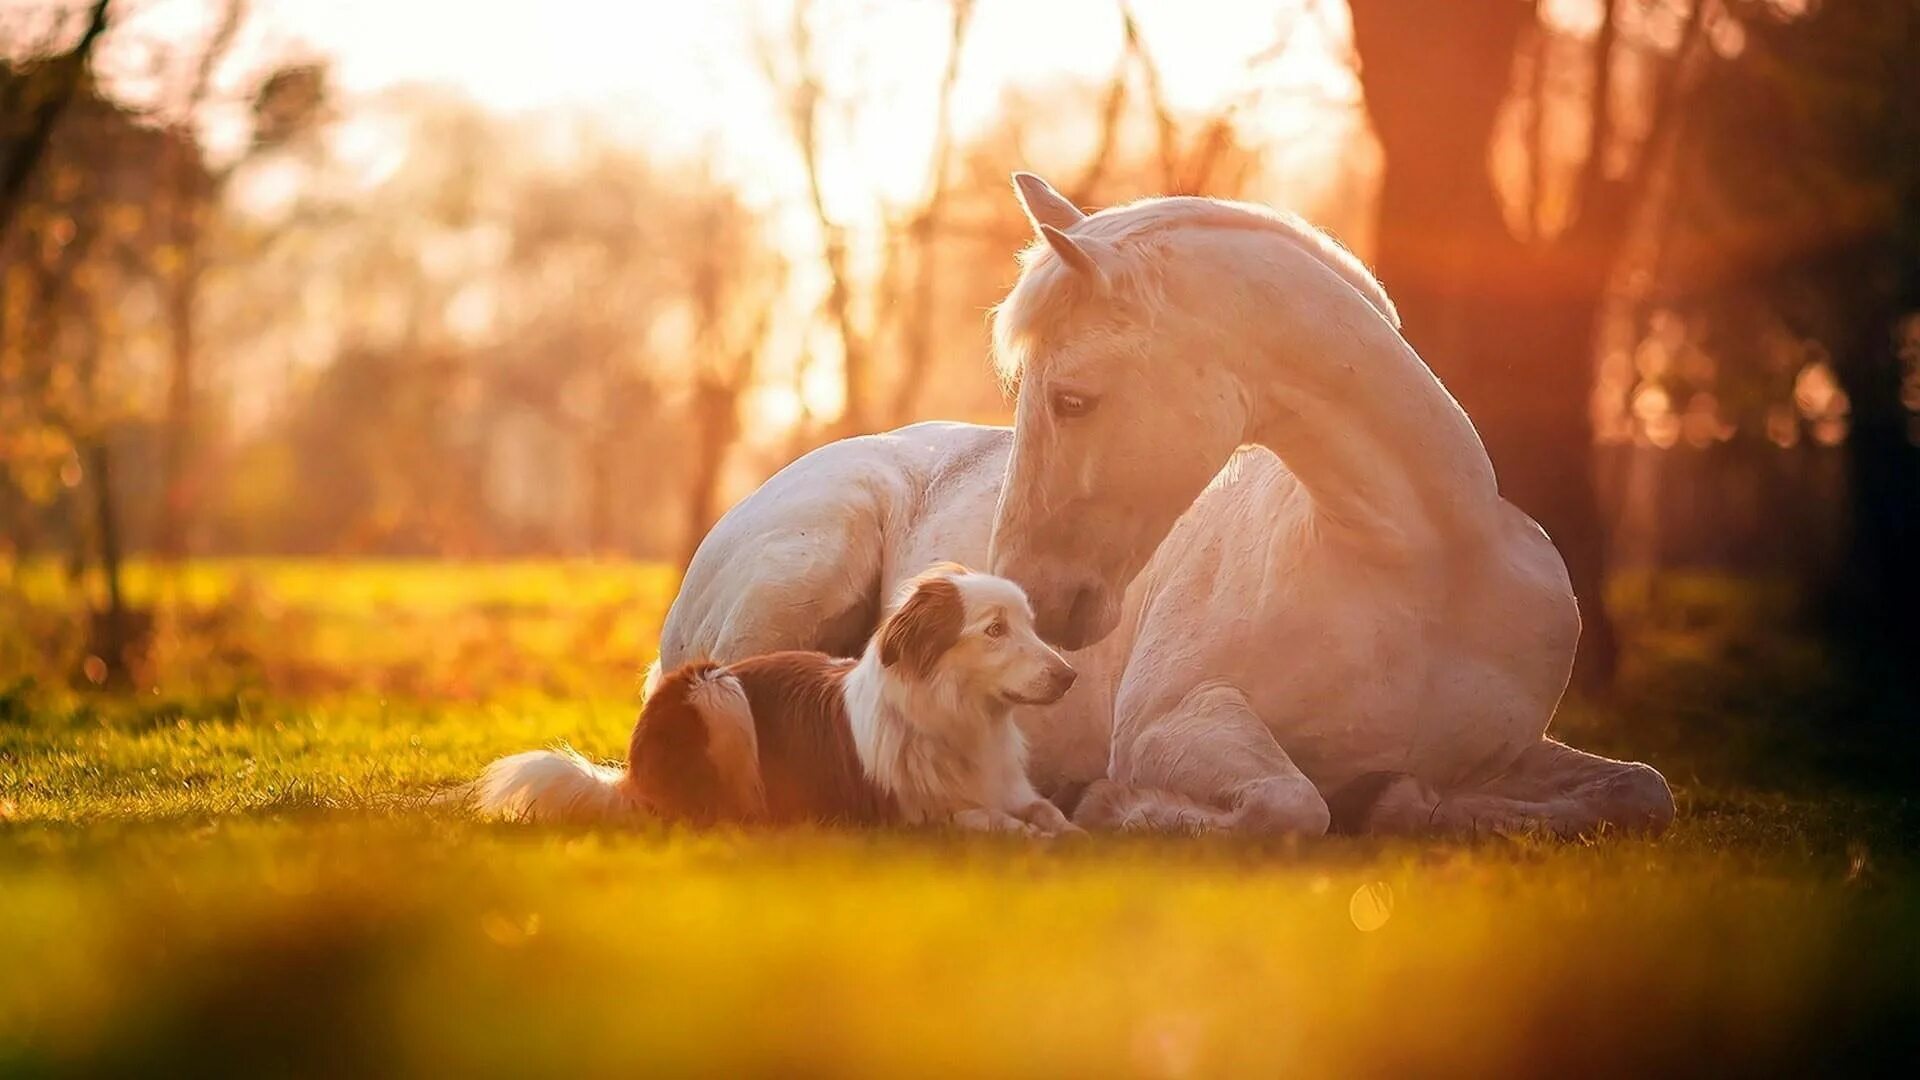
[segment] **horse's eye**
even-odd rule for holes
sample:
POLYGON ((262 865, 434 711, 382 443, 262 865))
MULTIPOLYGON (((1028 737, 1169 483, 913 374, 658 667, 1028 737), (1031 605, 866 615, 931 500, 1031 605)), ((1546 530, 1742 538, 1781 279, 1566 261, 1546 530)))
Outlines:
POLYGON ((1084 416, 1091 412, 1098 400, 1088 395, 1067 391, 1057 391, 1052 395, 1051 403, 1054 414, 1062 418, 1075 418, 1084 416))
POLYGON ((986 636, 992 638, 998 638, 1004 636, 1007 631, 1007 627, 1005 622, 1001 620, 995 620, 987 625, 984 630, 986 636))

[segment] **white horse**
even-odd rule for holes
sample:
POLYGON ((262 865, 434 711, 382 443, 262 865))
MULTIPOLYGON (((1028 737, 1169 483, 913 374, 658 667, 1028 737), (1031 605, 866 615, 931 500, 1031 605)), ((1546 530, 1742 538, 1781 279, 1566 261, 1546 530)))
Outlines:
POLYGON ((1062 704, 1023 713, 1036 784, 1052 793, 1091 780, 1076 816, 1084 825, 1324 832, 1329 826, 1399 832, 1662 830, 1675 813, 1669 786, 1652 767, 1591 756, 1544 737, 1571 670, 1580 621, 1563 562, 1538 525, 1500 497, 1488 457, 1468 418, 1400 334, 1392 303, 1357 258, 1299 219, 1249 205, 1194 198, 1152 199, 1086 216, 1036 176, 1019 174, 1015 186, 1039 237, 994 322, 997 365, 1019 392, 1014 429, 934 422, 829 445, 794 462, 724 517, 699 549, 663 628, 662 663, 743 657, 780 648, 857 649, 897 584, 938 559, 989 565, 1028 588, 1044 635, 1074 650, 1080 681, 1062 704))

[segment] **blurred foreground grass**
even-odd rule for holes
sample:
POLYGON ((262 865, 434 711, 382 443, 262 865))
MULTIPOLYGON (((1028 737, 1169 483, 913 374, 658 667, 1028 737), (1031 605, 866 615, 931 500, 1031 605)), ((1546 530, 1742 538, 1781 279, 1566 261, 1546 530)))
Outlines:
POLYGON ((1835 679, 1817 648, 1776 628, 1766 590, 1733 582, 1666 582, 1640 601, 1626 688, 1615 706, 1575 705, 1566 715, 1576 740, 1649 756, 1677 778, 1684 818, 1658 843, 1606 837, 1587 844, 1173 841, 1115 837, 1049 847, 931 834, 588 832, 471 823, 420 798, 501 753, 564 739, 594 754, 619 751, 672 582, 661 569, 612 564, 460 567, 327 563, 197 564, 172 583, 136 573, 135 596, 168 598, 151 654, 132 695, 98 695, 77 680, 71 587, 40 567, 0 576, 0 981, 0 1073, 150 1072, 487 1074, 782 1073, 1121 1075, 1576 1072, 1623 1073, 1690 1063, 1732 1073, 1893 1064, 1920 1032, 1920 870, 1912 859, 1916 816, 1903 785, 1851 784, 1808 764, 1806 714, 1831 707, 1835 679))

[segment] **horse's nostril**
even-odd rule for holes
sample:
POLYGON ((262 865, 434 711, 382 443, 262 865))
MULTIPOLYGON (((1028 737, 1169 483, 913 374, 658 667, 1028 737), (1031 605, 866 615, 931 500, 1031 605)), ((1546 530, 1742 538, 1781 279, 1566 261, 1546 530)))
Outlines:
POLYGON ((1043 582, 1030 591, 1036 615, 1035 624, 1040 636, 1051 645, 1071 651, 1082 648, 1104 635, 1114 614, 1111 596, 1097 579, 1076 575, 1068 580, 1043 582))
POLYGON ((1084 647, 1102 634, 1107 613, 1106 594, 1095 584, 1062 589, 1054 594, 1061 603, 1043 608, 1037 621, 1041 636, 1051 644, 1071 650, 1084 647))
POLYGON ((1070 625, 1077 627, 1084 626, 1096 615, 1099 598, 1098 588, 1090 586, 1084 586, 1075 590, 1070 601, 1068 620, 1070 625))

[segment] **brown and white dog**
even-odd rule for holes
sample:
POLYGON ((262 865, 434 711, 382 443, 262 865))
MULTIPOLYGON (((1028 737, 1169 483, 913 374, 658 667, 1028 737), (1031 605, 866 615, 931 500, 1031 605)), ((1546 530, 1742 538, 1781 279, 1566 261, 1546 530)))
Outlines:
POLYGON ((651 815, 696 823, 733 822, 945 823, 965 828, 1047 835, 1079 831, 1027 781, 1024 738, 1010 716, 1013 705, 1055 703, 1073 683, 1075 671, 1036 634, 1025 594, 1005 579, 942 563, 902 586, 896 605, 857 661, 810 652, 778 652, 727 665, 693 662, 667 675, 648 697, 631 740, 626 770, 595 764, 570 751, 534 751, 497 760, 475 782, 471 798, 483 813, 540 820, 603 821, 651 815))

